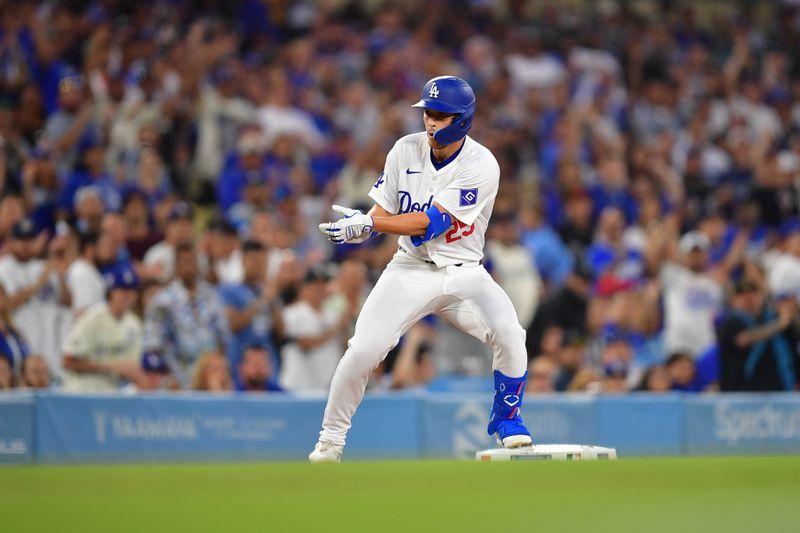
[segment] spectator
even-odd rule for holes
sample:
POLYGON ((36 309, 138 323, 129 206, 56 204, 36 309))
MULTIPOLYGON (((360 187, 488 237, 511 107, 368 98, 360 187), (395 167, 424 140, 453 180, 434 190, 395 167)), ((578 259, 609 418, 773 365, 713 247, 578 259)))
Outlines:
POLYGON ((31 352, 40 353, 45 357, 51 370, 59 377, 61 372, 58 322, 60 305, 70 305, 70 295, 65 281, 66 265, 61 258, 50 256, 47 261, 35 258, 37 243, 37 232, 31 219, 25 218, 14 225, 8 244, 9 254, 0 258, 0 286, 8 300, 7 308, 11 313, 12 320, 22 336, 28 341, 31 352))
POLYGON ((129 269, 115 271, 109 278, 107 299, 86 310, 76 321, 64 344, 64 389, 73 392, 118 391, 125 384, 140 385, 143 378, 141 367, 142 345, 142 323, 132 311, 136 303, 139 282, 134 272, 129 269))
POLYGON ((233 385, 229 370, 228 364, 224 356, 220 352, 211 351, 202 354, 197 360, 191 386, 192 390, 214 392, 227 392, 233 390, 233 385))
POLYGON ((501 212, 496 211, 492 217, 491 237, 486 244, 487 261, 491 262, 492 274, 509 296, 516 311, 521 325, 527 329, 530 325, 539 302, 539 298, 541 290, 541 281, 535 263, 530 254, 519 242, 519 231, 516 224, 516 218, 513 211, 501 212))
POLYGON ((34 151, 31 158, 25 161, 21 173, 21 190, 25 205, 30 217, 39 228, 52 228, 56 220, 57 206, 60 190, 60 177, 56 169, 53 154, 38 146, 34 151))
MULTIPOLYGON (((349 259, 342 262, 333 283, 333 293, 325 302, 324 307, 326 311, 338 314, 346 313, 349 308, 360 310, 368 294, 368 271, 365 264, 357 260, 349 259)), ((355 324, 355 317, 344 333, 347 338, 353 335, 355 324)))
POLYGON ((29 355, 29 351, 27 343, 23 336, 14 326, 10 314, 10 302, 4 290, 0 289, 0 358, 5 358, 9 363, 14 373, 20 373, 25 360, 29 355))
POLYGON ((139 262, 143 260, 148 249, 161 241, 161 237, 153 230, 149 216, 149 209, 146 198, 142 192, 134 189, 127 192, 123 199, 122 206, 122 213, 128 230, 125 245, 130 254, 132 260, 139 262))
POLYGON ((236 152, 229 160, 224 167, 217 183, 217 195, 222 212, 227 213, 233 206, 243 200, 242 194, 247 184, 251 180, 250 176, 264 176, 263 171, 267 149, 266 141, 260 129, 256 126, 250 126, 243 129, 239 136, 236 146, 236 152))
POLYGON ((57 155, 58 168, 63 173, 69 172, 78 158, 77 147, 80 139, 85 135, 94 135, 93 112, 93 104, 84 97, 84 81, 81 76, 71 73, 58 80, 58 110, 49 116, 45 125, 42 142, 57 155))
POLYGON ((157 279, 162 283, 168 282, 175 272, 176 254, 176 247, 192 243, 194 231, 193 220, 194 215, 192 207, 187 202, 177 202, 171 208, 168 216, 164 240, 150 248, 144 256, 144 265, 158 272, 157 279))
POLYGON ((436 369, 431 356, 432 343, 435 333, 433 329, 422 321, 412 327, 403 338, 403 342, 394 363, 392 369, 390 389, 403 389, 421 387, 433 380, 436 375, 436 369))
MULTIPOLYGON (((274 353, 273 332, 281 334, 283 330, 279 296, 279 282, 276 278, 268 279, 267 272, 268 253, 264 246, 255 241, 246 241, 243 246, 241 259, 243 274, 243 282, 222 285, 219 290, 220 298, 224 306, 231 333, 231 338, 228 344, 226 354, 229 362, 233 365, 242 359, 244 347, 248 345, 269 347, 274 353)), ((273 356, 272 360, 277 367, 277 358, 273 356)))
POLYGON ((103 205, 106 211, 118 211, 121 206, 121 194, 111 175, 105 168, 104 147, 96 138, 86 138, 81 141, 78 147, 78 153, 81 157, 83 169, 75 172, 69 178, 61 193, 59 200, 59 208, 62 212, 62 218, 71 214, 76 203, 76 195, 79 190, 85 187, 93 187, 97 190, 103 205))
POLYGON ((622 280, 634 280, 640 277, 643 271, 643 263, 641 254, 638 249, 630 247, 623 238, 625 223, 624 213, 618 207, 606 207, 600 214, 595 239, 587 252, 586 262, 592 269, 595 279, 609 272, 622 280))
POLYGON ((8 390, 14 387, 14 377, 9 360, 4 357, 0 356, 0 390, 8 390))
POLYGON ((633 390, 643 392, 654 392, 661 393, 670 391, 672 386, 671 378, 669 373, 663 365, 658 364, 650 367, 645 371, 639 385, 633 390))
POLYGON ((48 389, 50 386, 50 377, 46 361, 40 355, 32 354, 24 359, 20 376, 20 387, 31 389, 48 389))
POLYGON ((800 328, 797 323, 798 309, 797 301, 790 297, 779 298, 775 303, 775 309, 765 308, 765 297, 760 287, 751 281, 745 280, 736 285, 730 308, 724 314, 717 327, 721 373, 720 378, 720 387, 723 392, 734 391, 792 391, 797 385, 797 370, 800 366, 800 357, 797 347, 800 336, 800 328))
POLYGON ((0 251, 10 237, 13 226, 21 219, 25 217, 25 206, 21 198, 13 194, 4 194, 0 201, 0 251))
POLYGON ((782 226, 781 231, 783 237, 782 250, 772 264, 769 273, 768 279, 770 292, 777 296, 795 296, 800 302, 800 220, 795 220, 786 221, 782 226))
POLYGON ((209 264, 208 275, 209 281, 215 284, 226 283, 241 283, 243 276, 241 243, 239 241, 236 228, 228 221, 220 217, 211 220, 207 226, 204 238, 204 247, 209 264))
POLYGON ((628 367, 624 362, 617 360, 603 366, 603 372, 601 384, 601 392, 609 394, 621 394, 627 392, 628 372, 628 367))
POLYGON ((557 288, 562 286, 573 269, 574 259, 569 250, 562 242, 556 232, 546 225, 541 210, 537 208, 523 211, 521 215, 524 229, 522 235, 522 243, 528 250, 535 261, 537 269, 548 286, 557 288))
POLYGON ((74 226, 80 231, 89 231, 100 232, 101 230, 103 216, 105 209, 100 190, 94 186, 86 186, 77 190, 74 199, 74 226))
POLYGON ((583 257, 586 251, 591 244, 593 239, 594 228, 592 222, 593 202, 591 197, 582 189, 577 189, 567 196, 564 210, 565 220, 557 230, 562 241, 573 253, 577 257, 583 257))
POLYGON ((544 394, 556 392, 555 386, 556 378, 558 374, 558 366, 547 358, 539 357, 532 361, 529 367, 528 379, 525 390, 526 394, 544 394))
POLYGON ((248 345, 243 348, 241 357, 238 366, 238 377, 236 390, 244 392, 282 392, 283 388, 276 381, 268 347, 261 345, 248 345))
POLYGON ((288 339, 282 350, 282 367, 280 377, 281 386, 288 390, 317 391, 327 391, 341 355, 344 342, 343 333, 357 312, 354 305, 339 314, 324 311, 323 305, 329 294, 327 283, 330 279, 323 271, 311 269, 308 273, 300 288, 297 301, 285 308, 283 312, 283 321, 285 325, 285 334, 288 339))
POLYGON ((664 331, 665 349, 668 353, 683 352, 695 357, 714 343, 714 317, 722 308, 723 289, 728 283, 730 272, 740 262, 744 243, 739 241, 724 262, 717 267, 709 270, 709 251, 711 243, 706 235, 698 231, 692 231, 681 237, 680 243, 676 245, 674 239, 666 239, 662 236, 654 236, 648 244, 649 264, 652 270, 660 272, 660 279, 664 296, 664 331))
MULTIPOLYGON (((554 388, 558 391, 565 391, 586 364, 586 339, 578 330, 566 330, 563 334, 562 340, 555 357, 549 359, 553 362, 557 364, 558 371, 554 383, 554 388)), ((541 356, 536 359, 541 359, 541 356)))
MULTIPOLYGON (((78 256, 72 260, 66 274, 66 282, 72 296, 71 308, 76 318, 83 311, 105 299, 106 285, 104 280, 97 267, 99 234, 91 232, 86 232, 78 235, 78 256)), ((75 254, 74 237, 71 233, 63 238, 68 240, 67 246, 73 250, 65 250, 60 253, 75 254)))
POLYGON ((144 352, 161 357, 182 387, 188 387, 194 374, 194 367, 200 356, 207 352, 223 351, 229 335, 228 324, 222 303, 214 287, 200 278, 196 252, 192 244, 182 244, 175 247, 175 279, 155 294, 145 309, 144 352))

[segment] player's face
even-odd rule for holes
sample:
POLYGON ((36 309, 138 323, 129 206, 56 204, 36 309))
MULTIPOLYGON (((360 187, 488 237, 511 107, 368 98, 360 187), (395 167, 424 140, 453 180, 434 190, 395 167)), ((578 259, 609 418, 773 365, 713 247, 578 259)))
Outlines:
POLYGON ((429 144, 432 148, 437 149, 444 147, 433 138, 434 133, 439 130, 450 125, 453 121, 454 115, 429 109, 425 109, 423 112, 423 120, 429 144))

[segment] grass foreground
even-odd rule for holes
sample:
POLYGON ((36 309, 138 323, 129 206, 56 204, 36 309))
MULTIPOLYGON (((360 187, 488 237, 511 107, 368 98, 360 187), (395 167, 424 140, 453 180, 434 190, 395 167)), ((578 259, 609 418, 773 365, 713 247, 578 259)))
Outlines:
POLYGON ((800 531, 800 457, 746 458, 659 458, 588 462, 523 461, 502 463, 455 461, 357 462, 332 465, 242 463, 238 464, 37 466, 0 469, 0 530, 10 532, 106 533, 205 532, 370 531, 447 532, 485 531, 502 533, 543 532, 744 532, 771 533, 800 531))

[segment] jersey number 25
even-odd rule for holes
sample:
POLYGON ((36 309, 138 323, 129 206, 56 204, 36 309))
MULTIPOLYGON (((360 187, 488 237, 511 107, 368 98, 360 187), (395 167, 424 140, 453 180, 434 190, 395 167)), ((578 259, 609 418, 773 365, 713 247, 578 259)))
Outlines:
POLYGON ((458 220, 454 220, 453 225, 446 235, 446 243, 452 243, 459 240, 463 237, 467 237, 474 232, 474 224, 467 225, 458 220))

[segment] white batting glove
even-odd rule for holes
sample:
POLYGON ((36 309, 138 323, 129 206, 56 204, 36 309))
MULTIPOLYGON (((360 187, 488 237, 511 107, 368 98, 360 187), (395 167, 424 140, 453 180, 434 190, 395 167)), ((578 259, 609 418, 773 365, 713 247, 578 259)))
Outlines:
POLYGON ((327 237, 329 241, 336 244, 351 243, 351 244, 363 242, 368 239, 372 232, 373 226, 373 221, 372 217, 358 210, 336 205, 332 205, 332 210, 345 216, 334 222, 328 222, 319 224, 319 230, 327 237))

